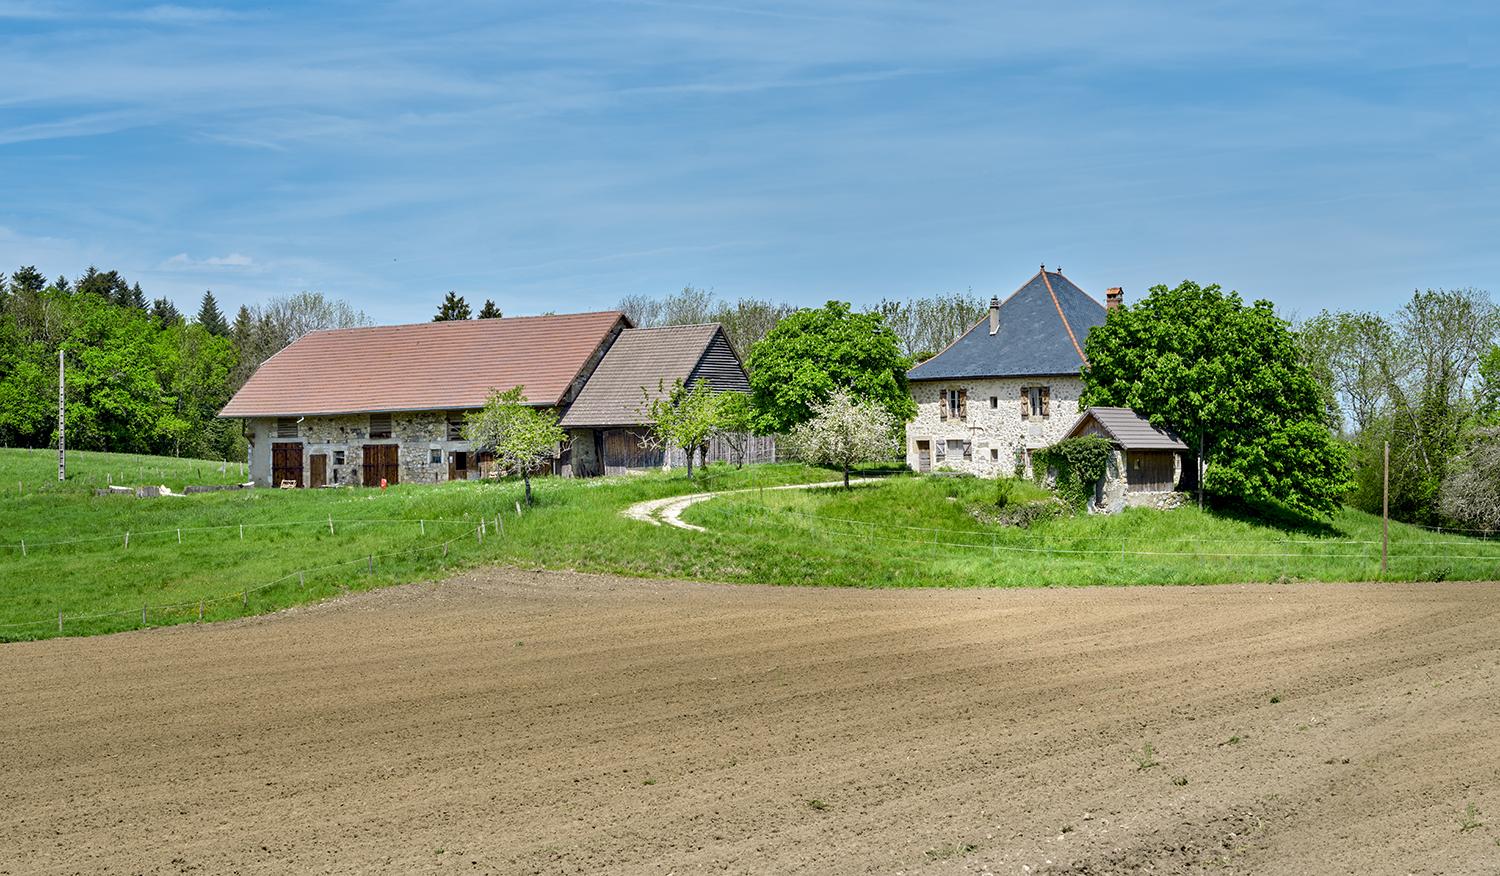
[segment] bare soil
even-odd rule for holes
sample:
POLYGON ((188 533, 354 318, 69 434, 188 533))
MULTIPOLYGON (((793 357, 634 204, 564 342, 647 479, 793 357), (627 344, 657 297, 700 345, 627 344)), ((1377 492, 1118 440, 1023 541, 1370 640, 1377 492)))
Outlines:
POLYGON ((0 873, 187 873, 391 872, 614 873, 1493 873, 1500 872, 1500 592, 1496 584, 1314 585, 978 591, 776 589, 489 569, 439 584, 405 586, 241 622, 0 646, 0 873))

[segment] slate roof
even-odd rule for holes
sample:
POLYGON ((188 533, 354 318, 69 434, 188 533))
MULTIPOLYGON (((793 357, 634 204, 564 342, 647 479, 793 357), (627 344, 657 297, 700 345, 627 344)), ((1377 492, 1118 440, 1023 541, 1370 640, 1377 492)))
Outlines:
POLYGON ((1058 272, 1042 270, 1007 298, 999 308, 999 332, 989 335, 989 315, 938 354, 908 371, 908 378, 913 381, 973 378, 1077 374, 1085 363, 1082 348, 1090 328, 1104 323, 1106 308, 1058 272))
POLYGON ((1188 446, 1171 432, 1156 427, 1145 417, 1128 408, 1108 407, 1089 407, 1083 412, 1068 433, 1066 437, 1075 437, 1081 434, 1084 426, 1091 420, 1097 423, 1111 440, 1125 450, 1162 450, 1189 451, 1188 446))
POLYGON ((722 327, 716 323, 627 329, 622 331, 562 418, 561 425, 566 428, 640 425, 646 423, 650 401, 662 395, 659 386, 669 391, 676 380, 687 381, 722 327))
POLYGON ((563 403, 568 389, 618 324, 631 325, 622 312, 609 312, 451 321, 319 331, 304 335, 266 361, 220 412, 221 417, 294 416, 478 408, 491 392, 523 385, 529 401, 539 406, 563 403))

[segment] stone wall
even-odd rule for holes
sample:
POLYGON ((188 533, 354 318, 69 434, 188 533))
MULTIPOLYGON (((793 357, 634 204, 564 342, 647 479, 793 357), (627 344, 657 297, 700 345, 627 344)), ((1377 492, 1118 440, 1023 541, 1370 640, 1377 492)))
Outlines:
MULTIPOLYGON (((401 483, 433 483, 447 480, 450 455, 457 451, 472 452, 472 444, 462 440, 450 441, 447 437, 447 413, 441 411, 395 413, 391 417, 391 439, 369 439, 370 416, 364 414, 315 417, 305 417, 298 425, 298 438, 277 438, 275 418, 252 419, 247 427, 253 442, 249 478, 259 486, 271 486, 271 443, 298 441, 303 445, 303 486, 307 485, 311 470, 310 455, 322 453, 328 455, 328 484, 333 485, 360 485, 362 481, 363 446, 372 445, 397 445, 401 483), (336 454, 343 453, 344 462, 337 465, 336 454), (432 461, 435 452, 439 461, 432 461)), ((470 462, 470 477, 478 477, 477 464, 470 462)))
POLYGON ((910 390, 919 410, 916 418, 906 425, 906 461, 911 468, 918 469, 917 440, 932 441, 932 470, 946 468, 987 477, 1012 475, 1019 464, 1029 474, 1028 450, 1043 448, 1061 440, 1077 420, 1083 383, 1077 376, 1045 377, 912 382, 910 390), (1049 416, 1022 419, 1020 404, 1021 387, 1049 386, 1049 416), (967 390, 967 418, 941 419, 940 390, 967 390), (970 459, 963 459, 962 442, 970 443, 970 459), (938 442, 943 442, 943 455, 938 457, 938 442))

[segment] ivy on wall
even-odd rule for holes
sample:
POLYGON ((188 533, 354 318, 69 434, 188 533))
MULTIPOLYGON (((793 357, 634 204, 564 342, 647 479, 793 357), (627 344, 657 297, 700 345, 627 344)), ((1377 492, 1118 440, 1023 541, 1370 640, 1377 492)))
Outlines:
POLYGON ((1039 480, 1048 469, 1056 472, 1056 488, 1059 495, 1073 507, 1085 506, 1093 493, 1096 484, 1106 473, 1108 460, 1113 448, 1108 440, 1093 434, 1063 440, 1036 452, 1034 458, 1042 464, 1033 466, 1039 480))

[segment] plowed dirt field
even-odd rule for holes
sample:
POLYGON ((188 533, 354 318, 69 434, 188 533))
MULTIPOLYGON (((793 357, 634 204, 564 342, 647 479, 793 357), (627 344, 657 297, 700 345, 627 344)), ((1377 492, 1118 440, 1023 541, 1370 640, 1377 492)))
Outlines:
POLYGON ((495 569, 436 584, 399 587, 247 621, 0 646, 0 872, 7 873, 860 873, 1497 873, 1500 865, 1500 584, 1314 585, 977 591, 841 590, 708 585, 495 569))

